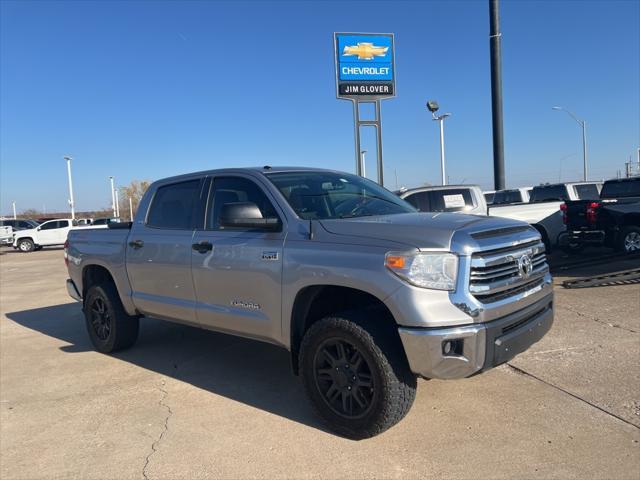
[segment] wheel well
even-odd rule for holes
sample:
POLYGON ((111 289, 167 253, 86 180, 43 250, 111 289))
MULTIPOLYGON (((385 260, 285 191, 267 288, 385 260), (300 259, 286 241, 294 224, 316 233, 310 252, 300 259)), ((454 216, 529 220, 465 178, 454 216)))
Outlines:
POLYGON ((376 315, 378 321, 383 321, 395 324, 392 314, 383 302, 373 295, 363 291, 347 287, 327 285, 317 285, 304 288, 298 293, 294 302, 291 318, 291 357, 294 374, 298 375, 298 359, 299 347, 306 331, 315 323, 328 315, 355 309, 371 308, 377 310, 376 315))
POLYGON ((545 246, 546 253, 549 254, 551 253, 552 247, 548 234, 545 228, 542 225, 536 224, 531 225, 539 232, 542 238, 542 240, 545 246))
POLYGON ((86 299, 86 293, 91 286, 97 284, 107 282, 115 283, 109 271, 105 268, 101 266, 97 265, 89 265, 83 269, 82 276, 82 297, 86 299))
POLYGON ((32 237, 21 237, 17 239, 17 243, 19 243, 24 240, 28 240, 35 244, 35 243, 32 237))

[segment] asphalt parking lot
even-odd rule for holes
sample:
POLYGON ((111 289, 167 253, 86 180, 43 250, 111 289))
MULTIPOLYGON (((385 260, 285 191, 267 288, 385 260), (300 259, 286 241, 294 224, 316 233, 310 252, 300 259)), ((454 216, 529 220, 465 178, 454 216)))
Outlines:
MULTIPOLYGON (((277 347, 151 319, 142 320, 139 341, 133 349, 108 357, 91 350, 79 306, 66 295, 64 257, 60 249, 21 254, 3 248, 0 263, 0 477, 4 479, 65 478, 432 478, 455 477, 494 478, 640 478, 640 284, 569 290, 557 285, 555 326, 543 340, 506 365, 470 379, 455 381, 420 381, 415 405, 403 422, 376 438, 358 442, 342 439, 325 430, 313 414, 296 377, 290 373, 288 354, 277 347)), ((631 268, 628 261, 561 273, 567 277, 631 268)))

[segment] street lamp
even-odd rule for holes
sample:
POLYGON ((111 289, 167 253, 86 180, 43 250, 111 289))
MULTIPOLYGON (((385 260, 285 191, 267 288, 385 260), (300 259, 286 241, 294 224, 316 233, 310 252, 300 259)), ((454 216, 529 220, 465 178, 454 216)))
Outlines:
POLYGON ((365 156, 367 152, 367 150, 361 150, 360 153, 361 159, 360 157, 361 165, 361 169, 362 177, 366 177, 366 169, 365 156))
POLYGON ((566 112, 569 115, 582 127, 583 158, 583 181, 587 181, 588 177, 587 151, 586 138, 586 121, 580 119, 574 114, 570 111, 563 107, 557 106, 552 107, 553 110, 562 111, 566 112))
POLYGON ((117 187, 114 192, 115 196, 115 217, 118 218, 120 217, 119 202, 119 190, 117 187))
POLYGON ((436 113, 439 109, 439 104, 435 101, 431 100, 426 103, 427 108, 432 114, 432 119, 439 122, 440 130, 440 148, 441 170, 441 184, 446 186, 445 160, 444 139, 444 121, 447 117, 451 116, 451 113, 445 113, 438 116, 436 113))
POLYGON ((75 207, 73 193, 72 179, 71 170, 71 162, 72 158, 66 155, 64 158, 67 164, 68 181, 69 193, 69 205, 71 209, 71 216, 72 220, 75 220, 75 207))
POLYGON ((15 220, 17 219, 16 212, 16 203, 14 200, 12 203, 13 215, 13 219, 15 220))
POLYGON ((109 177, 110 181, 111 190, 112 204, 113 215, 115 218, 116 214, 116 206, 115 195, 114 182, 114 178, 115 177, 111 176, 109 177))

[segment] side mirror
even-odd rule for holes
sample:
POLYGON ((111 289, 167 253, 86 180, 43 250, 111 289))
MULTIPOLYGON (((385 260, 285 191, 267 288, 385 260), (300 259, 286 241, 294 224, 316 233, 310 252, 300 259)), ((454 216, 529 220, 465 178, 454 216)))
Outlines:
POLYGON ((219 223, 221 227, 230 228, 256 229, 273 231, 280 229, 280 220, 276 217, 264 218, 260 210, 256 204, 252 202, 235 202, 233 203, 225 203, 221 210, 219 223))
POLYGON ((41 230, 41 227, 37 227, 36 230, 39 231, 41 230))

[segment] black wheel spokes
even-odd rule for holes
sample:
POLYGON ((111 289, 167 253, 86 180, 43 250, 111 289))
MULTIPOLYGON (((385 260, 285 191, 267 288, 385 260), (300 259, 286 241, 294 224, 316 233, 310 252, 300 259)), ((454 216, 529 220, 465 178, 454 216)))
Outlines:
POLYGON ((109 313, 105 303, 101 298, 96 298, 91 307, 91 322, 97 336, 102 340, 106 340, 110 333, 111 322, 109 313))
POLYGON ((326 403, 339 415, 349 418, 356 418, 365 414, 371 406, 374 392, 374 385, 369 365, 355 346, 343 340, 332 340, 324 343, 320 348, 316 357, 315 367, 314 371, 317 385, 326 403))

